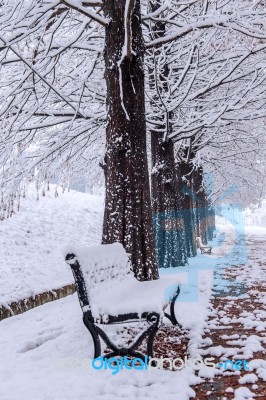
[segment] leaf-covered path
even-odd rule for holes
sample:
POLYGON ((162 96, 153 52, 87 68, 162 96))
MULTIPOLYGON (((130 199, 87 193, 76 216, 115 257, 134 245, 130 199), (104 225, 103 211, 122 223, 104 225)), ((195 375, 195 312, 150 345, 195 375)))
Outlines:
MULTIPOLYGON (((212 311, 204 330, 205 335, 204 340, 206 347, 202 346, 202 357, 215 357, 215 362, 245 360, 249 362, 246 369, 238 370, 230 367, 231 363, 227 362, 227 368, 220 368, 223 372, 212 379, 205 379, 205 382, 195 387, 197 400, 205 399, 207 394, 209 400, 235 400, 249 399, 255 397, 261 400, 266 400, 266 361, 265 357, 266 351, 266 277, 265 236, 252 232, 252 235, 247 235, 245 241, 248 252, 247 262, 243 265, 233 266, 224 270, 224 279, 231 283, 226 290, 221 290, 217 287, 211 302, 212 311), (238 297, 233 289, 240 287, 238 297), (234 296, 229 293, 234 291, 234 296)), ((219 275, 219 269, 214 273, 219 275)))

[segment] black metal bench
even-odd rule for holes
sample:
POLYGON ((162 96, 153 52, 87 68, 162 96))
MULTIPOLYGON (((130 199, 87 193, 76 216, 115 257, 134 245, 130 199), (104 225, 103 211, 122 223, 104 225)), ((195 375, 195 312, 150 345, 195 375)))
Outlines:
POLYGON ((180 292, 179 284, 173 285, 168 276, 165 280, 140 282, 135 278, 130 265, 129 257, 121 244, 92 246, 85 249, 70 249, 65 258, 72 270, 74 277, 79 300, 83 313, 83 321, 92 336, 94 347, 94 358, 98 358, 101 354, 101 338, 112 351, 104 355, 105 359, 117 356, 127 356, 145 359, 145 355, 136 350, 147 336, 147 357, 153 357, 153 342, 163 316, 169 319, 173 325, 181 326, 176 319, 174 311, 175 302, 180 292), (139 321, 148 321, 148 327, 137 339, 130 347, 117 347, 102 328, 97 324, 113 324, 134 322, 139 321), (163 286, 169 287, 170 282, 172 288, 169 299, 164 299, 160 310, 161 298, 164 294, 163 286), (132 296, 139 302, 135 305, 132 296), (155 304, 153 310, 153 301, 155 304))
POLYGON ((212 249, 212 247, 211 246, 203 245, 203 244, 200 237, 198 237, 196 238, 197 242, 197 245, 201 252, 201 254, 207 254, 211 255, 212 249))

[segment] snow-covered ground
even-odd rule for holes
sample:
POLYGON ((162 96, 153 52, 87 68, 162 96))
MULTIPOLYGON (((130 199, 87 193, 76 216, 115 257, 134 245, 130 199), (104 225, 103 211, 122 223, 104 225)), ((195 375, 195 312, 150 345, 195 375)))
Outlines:
POLYGON ((211 312, 204 329, 205 333, 200 351, 202 357, 214 356, 217 362, 223 364, 230 360, 228 370, 223 369, 224 373, 214 380, 210 386, 207 381, 198 388, 201 393, 208 392, 212 399, 235 400, 243 400, 256 398, 266 399, 266 316, 266 270, 265 253, 266 229, 259 228, 255 230, 248 228, 241 240, 247 249, 247 257, 241 258, 237 248, 235 252, 236 260, 239 259, 239 263, 234 263, 226 269, 218 267, 214 273, 214 289, 212 299, 211 312), (240 362, 247 361, 247 368, 238 369, 232 366, 231 362, 240 362), (228 284, 215 287, 216 282, 221 283, 220 277, 216 278, 220 273, 228 284), (241 289, 238 295, 236 288, 241 289))
MULTIPOLYGON (((175 372, 155 370, 149 371, 124 370, 114 375, 111 370, 94 370, 90 364, 93 353, 92 341, 82 321, 82 315, 76 293, 64 299, 49 303, 20 315, 9 318, 0 322, 0 352, 1 356, 0 371, 0 400, 27 400, 33 398, 37 400, 84 400, 90 398, 112 399, 116 398, 176 400, 186 400, 194 396, 193 385, 199 383, 205 378, 221 373, 220 370, 203 367, 198 375, 190 366, 175 372)), ((55 198, 53 193, 37 202, 34 191, 22 203, 21 211, 11 218, 0 223, 0 237, 3 262, 0 268, 0 304, 4 304, 73 282, 72 275, 63 258, 62 250, 68 243, 81 246, 100 242, 103 204, 102 198, 72 191, 55 198)), ((202 255, 190 260, 190 265, 176 270, 167 269, 160 272, 172 276, 173 282, 182 281, 181 294, 176 305, 177 318, 188 331, 188 344, 187 349, 189 357, 195 358, 203 355, 201 347, 206 341, 204 334, 206 322, 213 312, 210 306, 212 294, 214 264, 230 264, 234 257, 238 257, 239 249, 233 252, 233 256, 226 257, 235 245, 234 229, 227 226, 220 226, 220 233, 226 238, 217 247, 217 241, 213 243, 215 247, 211 256, 202 255)), ((258 280, 260 275, 256 269, 241 268, 237 277, 238 281, 251 274, 246 278, 258 280)), ((261 228, 255 230, 248 228, 247 237, 255 236, 264 242, 266 230, 261 228)), ((119 338, 114 327, 107 327, 109 333, 116 342, 119 338)), ((257 258, 263 262, 264 256, 259 250, 257 258)))
MULTIPOLYGON (((0 352, 1 356, 0 371, 1 380, 0 395, 1 400, 62 400, 113 399, 122 398, 135 399, 186 400, 195 395, 191 385, 202 382, 191 366, 175 372, 157 370, 147 371, 123 370, 115 375, 109 370, 94 370, 91 365, 91 358, 93 354, 92 339, 83 325, 81 312, 76 293, 63 299, 49 303, 20 315, 1 321, 0 338, 0 352)), ((203 333, 203 326, 206 319, 211 287, 211 279, 200 277, 200 293, 198 302, 182 303, 177 303, 176 310, 180 322, 184 323, 185 327, 191 328, 189 347, 191 353, 195 352, 203 333)), ((113 327, 107 327, 108 332, 117 342, 117 336, 113 327)))
MULTIPOLYGON (((221 375, 221 369, 202 367, 198 374, 191 366, 178 371, 154 370, 150 371, 124 370, 114 375, 112 370, 95 370, 92 366, 93 346, 91 338, 82 322, 82 315, 76 293, 64 299, 49 303, 20 315, 1 321, 0 338, 0 352, 1 356, 0 373, 1 378, 0 393, 0 400, 27 400, 33 398, 37 400, 85 400, 89 398, 113 400, 123 398, 134 399, 187 400, 195 397, 194 385, 200 384, 206 379, 221 375)), ((213 269, 198 270, 198 280, 197 301, 187 301, 189 289, 185 284, 188 278, 188 272, 184 269, 178 274, 172 274, 173 281, 180 280, 184 283, 180 298, 176 305, 177 318, 188 330, 188 339, 187 351, 190 358, 225 355, 229 358, 244 350, 244 357, 252 361, 253 351, 261 350, 262 340, 258 341, 253 332, 251 337, 235 335, 226 336, 224 328, 221 332, 222 339, 238 339, 232 342, 233 348, 212 345, 212 341, 206 339, 206 332, 216 328, 215 318, 217 314, 210 305, 212 294, 213 269)), ((256 393, 256 384, 258 377, 265 380, 265 364, 263 360, 254 359, 251 363, 252 371, 239 379, 240 388, 234 389, 225 386, 226 397, 230 389, 237 400, 250 398, 251 391, 247 385, 252 385, 252 394, 256 393)), ((231 318, 227 322, 225 311, 219 311, 220 321, 227 327, 235 321, 231 318)), ((113 340, 118 343, 119 338, 114 327, 108 325, 106 329, 113 340)), ((249 328, 257 321, 242 314, 241 321, 249 328)), ((194 260, 193 268, 198 269, 208 257, 200 256, 194 260)), ((239 271, 238 279, 246 277, 244 266, 239 271)), ((255 281, 258 276, 247 268, 247 273, 253 275, 255 281)), ((262 256, 261 251, 262 245, 258 252, 258 256, 262 256)), ((193 283, 189 291, 194 293, 193 283)), ((253 263, 253 271, 257 270, 253 263)))
MULTIPOLYGON (((188 367, 178 372, 157 371, 141 373, 137 371, 122 371, 116 375, 112 375, 111 371, 95 371, 90 364, 93 351, 92 341, 82 322, 82 315, 76 293, 66 298, 42 306, 17 316, 1 321, 0 338, 0 352, 1 356, 0 373, 1 378, 0 393, 0 400, 47 399, 61 400, 86 399, 90 397, 107 399, 118 398, 149 398, 186 400, 195 393, 190 386, 200 382, 193 369, 188 367)), ((73 282, 72 274, 64 261, 62 250, 67 244, 86 245, 100 242, 103 204, 102 198, 75 192, 61 194, 55 199, 53 193, 37 202, 34 191, 22 202, 21 211, 11 218, 0 223, 0 230, 4 261, 0 270, 2 283, 0 298, 1 304, 20 299, 73 282)), ((184 290, 176 309, 179 321, 190 330, 188 347, 190 354, 195 356, 203 333, 203 327, 208 315, 208 307, 212 284, 212 270, 199 271, 197 280, 187 287, 188 267, 180 269, 179 274, 167 271, 173 278, 173 282, 180 281, 184 282, 184 290), (196 292, 197 299, 191 301, 196 292)), ((117 338, 116 332, 109 327, 113 340, 117 338)), ((195 268, 199 261, 195 261, 195 268)))
POLYGON ((74 191, 64 193, 59 189, 59 196, 55 198, 55 187, 51 185, 50 191, 46 192, 46 196, 36 202, 36 191, 31 187, 26 198, 22 199, 20 211, 10 218, 0 222, 0 245, 1 253, 0 276, 0 305, 6 305, 14 301, 18 301, 43 292, 47 290, 56 289, 73 282, 72 273, 65 263, 62 251, 63 247, 68 244, 85 245, 100 243, 103 214, 103 198, 74 191))

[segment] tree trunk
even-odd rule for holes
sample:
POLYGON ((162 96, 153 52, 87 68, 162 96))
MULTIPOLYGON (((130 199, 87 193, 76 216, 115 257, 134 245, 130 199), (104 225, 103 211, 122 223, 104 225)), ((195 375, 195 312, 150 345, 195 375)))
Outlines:
POLYGON ((152 223, 146 144, 145 104, 144 93, 144 74, 143 67, 144 45, 141 27, 140 0, 130 1, 127 16, 125 14, 125 0, 109 0, 104 2, 104 13, 111 21, 106 28, 105 55, 105 75, 107 87, 107 113, 105 171, 106 181, 106 195, 102 243, 108 243, 119 242, 123 244, 127 252, 131 254, 131 259, 135 276, 140 280, 158 279, 152 223))
POLYGON ((207 224, 208 222, 207 239, 208 241, 212 241, 214 237, 215 225, 215 210, 213 206, 208 202, 208 219, 207 224))
POLYGON ((179 211, 178 202, 179 192, 178 192, 174 153, 174 143, 170 140, 164 141, 161 134, 154 131, 151 135, 152 165, 153 166, 151 178, 152 184, 152 204, 154 223, 154 227, 156 242, 157 259, 159 267, 165 268, 182 266, 186 264, 187 260, 185 245, 184 227, 182 217, 179 211))
POLYGON ((202 238, 201 239, 203 244, 207 244, 207 228, 208 230, 207 221, 208 215, 207 211, 208 205, 207 201, 207 197, 204 186, 203 179, 203 170, 201 167, 193 170, 192 177, 192 184, 193 192, 195 196, 195 204, 196 228, 196 235, 202 238))
POLYGON ((178 180, 179 192, 182 192, 179 203, 178 204, 180 208, 183 217, 186 246, 187 254, 188 257, 193 257, 197 255, 197 250, 196 245, 194 224, 193 211, 193 205, 192 182, 192 175, 191 177, 192 168, 190 164, 183 161, 177 165, 177 176, 178 180))

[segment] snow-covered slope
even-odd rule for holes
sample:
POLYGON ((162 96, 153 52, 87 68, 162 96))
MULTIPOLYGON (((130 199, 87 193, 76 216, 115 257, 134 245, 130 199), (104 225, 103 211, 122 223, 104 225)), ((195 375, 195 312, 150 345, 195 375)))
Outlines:
POLYGON ((35 190, 30 189, 26 198, 22 200, 21 210, 12 217, 6 220, 0 221, 0 305, 6 305, 14 301, 20 300, 45 291, 58 288, 74 281, 70 270, 64 262, 62 249, 67 244, 87 245, 100 243, 103 214, 103 198, 73 191, 63 193, 59 189, 59 196, 55 198, 55 188, 51 187, 50 191, 37 202, 35 190))

